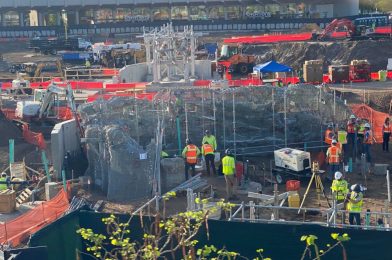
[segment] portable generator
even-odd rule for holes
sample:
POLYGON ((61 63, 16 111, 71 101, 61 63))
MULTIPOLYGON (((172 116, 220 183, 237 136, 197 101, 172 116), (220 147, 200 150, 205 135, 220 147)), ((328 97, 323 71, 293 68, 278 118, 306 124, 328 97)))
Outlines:
POLYGON ((310 153, 305 151, 288 148, 281 148, 283 149, 275 150, 274 153, 275 167, 285 169, 297 174, 306 173, 310 172, 311 170, 311 162, 310 153))

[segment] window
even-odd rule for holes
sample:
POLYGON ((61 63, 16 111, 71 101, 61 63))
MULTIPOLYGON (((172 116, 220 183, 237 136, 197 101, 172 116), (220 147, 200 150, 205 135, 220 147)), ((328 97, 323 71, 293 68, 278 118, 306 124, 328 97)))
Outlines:
POLYGON ((173 6, 171 9, 171 18, 174 20, 188 20, 188 10, 187 6, 173 6))
POLYGON ((113 10, 108 8, 103 8, 105 9, 99 9, 95 11, 95 18, 94 22, 97 23, 101 23, 112 22, 113 20, 113 10))
POLYGON ((161 7, 159 8, 153 8, 152 11, 152 15, 154 20, 169 20, 170 18, 170 9, 166 7, 161 7))
POLYGON ((5 26, 15 26, 19 25, 19 16, 18 12, 14 11, 9 11, 4 14, 4 16, 3 21, 5 26))
POLYGON ((224 7, 220 6, 212 6, 214 7, 210 7, 209 10, 208 15, 210 19, 223 19, 225 18, 224 7))
POLYGON ((227 18, 230 19, 237 19, 241 18, 241 16, 240 7, 238 6, 229 6, 227 7, 226 8, 227 18))
POLYGON ((189 16, 191 20, 207 20, 208 18, 208 11, 206 6, 202 5, 200 6, 190 6, 189 9, 189 16))

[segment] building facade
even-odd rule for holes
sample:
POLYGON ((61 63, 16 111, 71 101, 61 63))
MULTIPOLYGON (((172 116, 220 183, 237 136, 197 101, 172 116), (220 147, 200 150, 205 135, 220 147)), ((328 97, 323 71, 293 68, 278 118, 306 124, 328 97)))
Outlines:
POLYGON ((3 27, 18 26, 58 26, 62 24, 62 17, 66 16, 69 26, 120 23, 149 23, 168 21, 189 21, 193 23, 199 21, 241 21, 289 19, 317 19, 337 17, 354 16, 359 14, 359 0, 304 0, 300 1, 290 0, 255 0, 251 1, 241 0, 222 0, 218 1, 212 0, 0 0, 0 23, 3 27))

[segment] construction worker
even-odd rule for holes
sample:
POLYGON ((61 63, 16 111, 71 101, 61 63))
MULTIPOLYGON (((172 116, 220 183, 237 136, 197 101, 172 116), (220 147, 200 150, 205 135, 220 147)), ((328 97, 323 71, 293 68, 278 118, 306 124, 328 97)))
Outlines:
POLYGON ((338 143, 336 139, 333 139, 331 145, 328 149, 326 155, 326 160, 327 162, 330 166, 330 174, 329 178, 330 180, 334 179, 332 177, 335 172, 340 170, 340 163, 342 159, 342 155, 341 150, 337 145, 337 143, 338 143))
POLYGON ((161 158, 164 159, 169 157, 169 154, 166 152, 162 150, 161 153, 161 158))
POLYGON ((222 171, 224 175, 226 183, 226 199, 233 199, 234 195, 235 177, 235 160, 233 155, 230 149, 226 149, 225 154, 225 155, 222 159, 222 171))
POLYGON ((362 189, 360 185, 359 184, 355 184, 351 186, 351 192, 349 196, 348 197, 347 211, 349 211, 349 221, 350 225, 354 225, 354 219, 355 221, 355 225, 361 225, 361 219, 360 214, 362 210, 363 202, 363 198, 362 189))
POLYGON ((363 152, 364 154, 363 148, 363 144, 365 129, 366 120, 362 119, 362 120, 358 118, 358 125, 357 138, 357 142, 358 154, 360 157, 363 152))
POLYGON ((329 124, 326 131, 325 132, 325 137, 324 141, 327 145, 331 145, 333 139, 335 134, 334 133, 333 126, 332 122, 331 124, 329 124))
POLYGON ((383 138, 383 143, 382 147, 383 151, 389 152, 389 141, 391 133, 391 130, 390 119, 388 116, 385 120, 385 121, 382 128, 383 138))
POLYGON ((347 132, 344 127, 341 127, 337 134, 337 140, 338 144, 337 145, 341 150, 342 154, 346 154, 347 152, 347 132))
POLYGON ((205 142, 202 146, 202 154, 204 157, 206 166, 207 174, 210 175, 210 168, 211 166, 214 175, 216 175, 215 160, 215 155, 213 146, 207 142, 205 142))
POLYGON ((335 199, 337 204, 344 202, 347 195, 349 191, 347 181, 343 179, 343 175, 340 171, 336 171, 334 175, 335 178, 334 179, 331 186, 331 191, 332 191, 334 195, 334 199, 335 199))
POLYGON ((187 146, 183 149, 182 154, 183 158, 185 158, 185 177, 187 181, 189 179, 189 175, 188 174, 189 168, 192 168, 192 177, 195 176, 195 166, 197 163, 197 158, 200 154, 200 151, 198 147, 192 143, 190 139, 187 139, 186 142, 187 146))
POLYGON ((371 163, 372 160, 371 155, 371 146, 373 143, 373 137, 372 133, 370 129, 371 128, 369 123, 366 123, 365 126, 365 130, 363 140, 363 152, 366 156, 367 162, 370 163, 371 163))
POLYGON ((211 134, 209 130, 205 130, 205 134, 202 140, 202 144, 205 144, 206 142, 211 145, 212 145, 215 152, 217 149, 217 144, 215 136, 211 134))
POLYGON ((7 179, 7 175, 4 171, 1 175, 0 182, 1 182, 0 185, 0 191, 3 191, 8 189, 7 182, 6 184, 7 179))
POLYGON ((348 150, 350 154, 354 156, 355 148, 355 138, 358 128, 357 121, 355 115, 351 114, 350 119, 347 123, 347 129, 346 127, 347 132, 347 136, 348 150))

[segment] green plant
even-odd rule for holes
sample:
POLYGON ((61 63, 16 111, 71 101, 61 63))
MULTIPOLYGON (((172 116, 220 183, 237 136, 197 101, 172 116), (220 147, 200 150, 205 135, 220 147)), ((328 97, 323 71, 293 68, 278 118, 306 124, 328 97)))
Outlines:
POLYGON ((334 241, 335 239, 335 243, 332 246, 329 244, 326 245, 327 249, 319 249, 319 247, 315 241, 319 238, 313 235, 306 235, 302 236, 300 240, 305 242, 306 246, 302 255, 301 260, 305 259, 306 255, 308 255, 310 259, 318 260, 326 254, 330 252, 335 248, 337 247, 341 247, 342 251, 343 260, 347 260, 347 253, 343 243, 349 241, 351 238, 345 232, 342 236, 338 233, 332 233, 331 236, 334 241))

